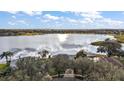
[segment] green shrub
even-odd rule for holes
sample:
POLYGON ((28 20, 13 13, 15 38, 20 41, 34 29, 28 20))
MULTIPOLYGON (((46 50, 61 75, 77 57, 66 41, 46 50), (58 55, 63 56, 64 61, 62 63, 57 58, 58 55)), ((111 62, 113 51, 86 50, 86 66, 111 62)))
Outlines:
POLYGON ((85 58, 80 58, 82 59, 77 59, 76 61, 77 65, 77 69, 81 71, 77 73, 80 74, 78 73, 82 74, 83 78, 81 79, 86 80, 108 80, 106 81, 111 80, 124 80, 124 69, 114 65, 112 63, 98 62, 95 63, 85 58))

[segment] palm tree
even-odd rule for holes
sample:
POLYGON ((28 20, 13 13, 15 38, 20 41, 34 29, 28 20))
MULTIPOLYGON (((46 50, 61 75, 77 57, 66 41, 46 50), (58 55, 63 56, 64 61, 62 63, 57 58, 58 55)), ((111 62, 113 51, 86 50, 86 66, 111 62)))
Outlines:
MULTIPOLYGON (((46 58, 49 53, 49 51, 45 50, 41 51, 37 53, 43 58, 46 58)), ((50 58, 50 55, 49 56, 50 58)))
POLYGON ((1 60, 2 59, 5 57, 7 64, 10 65, 11 59, 12 55, 13 57, 13 52, 7 51, 8 52, 3 52, 0 56, 1 60))
POLYGON ((42 55, 43 59, 45 56, 46 58, 49 53, 49 51, 45 50, 42 51, 42 55))

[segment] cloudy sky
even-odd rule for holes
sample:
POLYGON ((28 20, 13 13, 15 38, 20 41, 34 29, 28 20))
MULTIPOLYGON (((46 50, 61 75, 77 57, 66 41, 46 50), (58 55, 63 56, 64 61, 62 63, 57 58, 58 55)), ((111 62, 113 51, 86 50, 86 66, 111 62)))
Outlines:
POLYGON ((13 11, 0 11, 0 28, 10 28, 19 29, 17 28, 25 29, 29 28, 27 29, 35 28, 37 29, 42 28, 61 29, 82 29, 99 28, 124 28, 124 12, 120 11, 111 11, 89 12, 81 12, 59 11, 24 11, 17 11, 19 12, 13 11))

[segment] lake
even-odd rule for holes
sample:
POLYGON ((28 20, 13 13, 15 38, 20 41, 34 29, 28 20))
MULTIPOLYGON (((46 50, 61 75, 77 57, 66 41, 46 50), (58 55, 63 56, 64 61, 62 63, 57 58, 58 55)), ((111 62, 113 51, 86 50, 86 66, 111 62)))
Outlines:
POLYGON ((51 52, 52 55, 61 54, 67 54, 72 55, 76 54, 79 50, 84 49, 84 50, 89 52, 96 53, 96 51, 97 47, 90 45, 90 43, 95 41, 104 40, 107 38, 114 38, 113 36, 100 34, 43 34, 45 35, 28 36, 12 36, 0 37, 0 54, 5 51, 7 51, 9 50, 14 52, 15 53, 13 57, 14 60, 20 56, 24 57, 29 56, 37 56, 37 52, 42 50, 45 49, 51 52))

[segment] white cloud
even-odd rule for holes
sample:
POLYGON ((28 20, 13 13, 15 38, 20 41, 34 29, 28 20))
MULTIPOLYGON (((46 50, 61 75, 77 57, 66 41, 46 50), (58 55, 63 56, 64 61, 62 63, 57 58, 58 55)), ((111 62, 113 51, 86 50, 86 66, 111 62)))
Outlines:
POLYGON ((15 23, 10 21, 7 23, 10 25, 15 25, 15 23))
POLYGON ((47 19, 43 19, 40 21, 45 23, 51 21, 47 19))
POLYGON ((92 11, 90 12, 71 12, 77 16, 83 17, 79 20, 79 23, 85 24, 89 23, 93 23, 97 20, 102 20, 103 18, 103 17, 100 12, 92 11))
POLYGON ((28 23, 26 21, 22 20, 18 20, 15 22, 23 24, 28 25, 28 23))
MULTIPOLYGON (((37 21, 39 20, 39 22, 44 22, 44 24, 48 24, 46 25, 51 24, 49 25, 54 24, 54 27, 56 24, 56 27, 60 25, 62 26, 66 26, 66 24, 69 25, 77 25, 79 27, 84 27, 88 28, 89 27, 93 28, 98 27, 103 27, 108 28, 106 27, 110 28, 109 27, 113 28, 118 27, 122 27, 124 23, 123 21, 109 18, 110 17, 104 17, 102 14, 102 12, 71 12, 69 13, 74 13, 74 17, 75 15, 74 19, 72 15, 72 17, 67 17, 63 15, 61 16, 55 16, 48 13, 49 14, 44 14, 42 15, 42 12, 36 11, 32 12, 34 11, 23 11, 23 13, 24 13, 31 16, 37 15, 41 15, 43 16, 37 16, 34 18, 38 20, 37 21)), ((10 22, 7 23, 11 25, 21 24, 28 25, 28 23, 24 20, 17 20, 16 16, 14 14, 12 17, 14 20, 10 22)), ((18 13, 14 11, 14 12, 12 11, 11 13, 15 14, 18 13)))
POLYGON ((100 19, 104 17, 102 16, 101 16, 100 12, 93 11, 95 12, 81 12, 80 15, 86 18, 96 19, 100 19))
POLYGON ((102 24, 106 27, 107 25, 107 27, 112 26, 110 27, 118 26, 122 25, 124 22, 119 20, 115 20, 110 18, 103 17, 101 14, 101 12, 73 12, 75 15, 83 17, 79 22, 83 24, 87 24, 88 22, 89 25, 100 24, 98 25, 102 24))
POLYGON ((115 26, 119 26, 124 23, 124 22, 117 20, 113 20, 109 18, 105 18, 101 21, 107 23, 109 25, 115 26))
POLYGON ((46 14, 45 13, 44 18, 51 20, 57 20, 61 17, 50 15, 51 14, 46 14))
POLYGON ((101 14, 101 12, 93 11, 89 12, 71 12, 77 16, 80 16, 85 18, 89 18, 93 20, 98 19, 104 18, 103 17, 101 14))
POLYGON ((16 19, 16 16, 13 15, 12 18, 15 19, 16 19))
POLYGON ((19 25, 17 24, 29 25, 25 20, 12 20, 14 21, 9 21, 8 24, 11 25, 19 25))
POLYGON ((77 23, 78 21, 79 20, 68 18, 67 17, 67 21, 71 22, 72 23, 77 23))
POLYGON ((82 23, 93 23, 93 25, 95 21, 98 20, 102 20, 104 18, 101 14, 100 12, 93 11, 91 12, 81 12, 78 14, 82 17, 83 17, 82 23))
POLYGON ((42 15, 42 12, 40 11, 24 11, 24 13, 30 15, 31 16, 38 15, 42 15))
POLYGON ((42 15, 42 12, 40 11, 7 11, 12 14, 16 14, 20 12, 22 12, 26 14, 31 16, 38 15, 42 15))
POLYGON ((84 21, 88 23, 93 23, 93 20, 89 18, 84 18, 84 21))
POLYGON ((17 11, 7 11, 12 14, 17 14, 19 12, 17 11))

